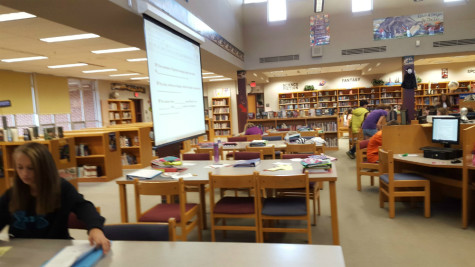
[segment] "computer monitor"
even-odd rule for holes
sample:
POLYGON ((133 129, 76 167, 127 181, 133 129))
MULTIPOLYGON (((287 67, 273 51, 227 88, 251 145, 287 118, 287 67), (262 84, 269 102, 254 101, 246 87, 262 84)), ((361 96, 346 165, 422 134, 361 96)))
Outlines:
POLYGON ((459 144, 460 124, 460 119, 453 117, 432 117, 432 143, 440 143, 444 144, 444 147, 450 147, 451 144, 459 144))

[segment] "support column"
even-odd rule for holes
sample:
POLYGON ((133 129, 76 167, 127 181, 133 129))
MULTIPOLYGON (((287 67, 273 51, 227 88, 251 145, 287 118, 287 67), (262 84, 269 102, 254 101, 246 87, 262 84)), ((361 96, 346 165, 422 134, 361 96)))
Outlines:
POLYGON ((417 83, 415 77, 414 60, 414 56, 404 56, 402 59, 403 62, 402 67, 402 74, 403 80, 402 84, 403 92, 403 100, 402 109, 407 109, 407 116, 406 121, 409 125, 414 118, 415 110, 415 99, 414 94, 415 94, 414 90, 417 89, 417 83), (412 69, 412 74, 409 74, 407 71, 408 69, 412 69))
POLYGON ((247 91, 246 93, 246 71, 242 70, 238 71, 237 72, 237 82, 238 86, 237 90, 237 94, 236 99, 237 103, 238 132, 243 132, 244 128, 244 126, 247 122, 248 114, 247 91))

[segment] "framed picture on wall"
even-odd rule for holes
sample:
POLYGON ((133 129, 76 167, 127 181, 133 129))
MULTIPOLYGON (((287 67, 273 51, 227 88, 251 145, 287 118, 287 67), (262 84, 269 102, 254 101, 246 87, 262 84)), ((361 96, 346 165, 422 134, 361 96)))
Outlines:
POLYGON ((448 77, 448 68, 442 68, 441 71, 441 75, 442 79, 447 79, 448 77))

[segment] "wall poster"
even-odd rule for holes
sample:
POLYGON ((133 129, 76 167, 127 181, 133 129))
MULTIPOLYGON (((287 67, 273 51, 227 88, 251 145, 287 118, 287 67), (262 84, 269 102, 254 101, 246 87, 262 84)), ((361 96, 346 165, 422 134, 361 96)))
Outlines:
POLYGON ((448 68, 442 68, 441 71, 441 78, 444 79, 448 79, 448 68))
POLYGON ((310 44, 311 46, 320 45, 325 45, 329 44, 330 39, 329 26, 329 19, 328 14, 320 14, 316 15, 310 16, 310 44))
POLYGON ((390 17, 373 20, 373 32, 374 40, 378 40, 402 38, 406 38, 418 36, 436 35, 443 34, 444 30, 443 19, 443 12, 436 12, 432 13, 427 13, 405 16, 390 17))

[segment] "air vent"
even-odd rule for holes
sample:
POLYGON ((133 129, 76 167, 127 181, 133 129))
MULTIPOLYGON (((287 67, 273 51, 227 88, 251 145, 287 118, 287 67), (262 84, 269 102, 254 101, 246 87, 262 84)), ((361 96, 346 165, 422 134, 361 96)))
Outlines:
POLYGON ((342 50, 342 55, 349 55, 362 54, 371 53, 382 52, 386 52, 386 46, 382 46, 378 47, 372 47, 362 48, 352 49, 342 50))
POLYGON ((433 42, 433 47, 440 47, 455 46, 466 45, 475 44, 475 38, 473 39, 465 39, 457 40, 441 41, 433 42))
POLYGON ((299 55, 285 55, 287 56, 282 56, 270 57, 260 58, 260 63, 280 62, 283 61, 299 60, 299 55))

